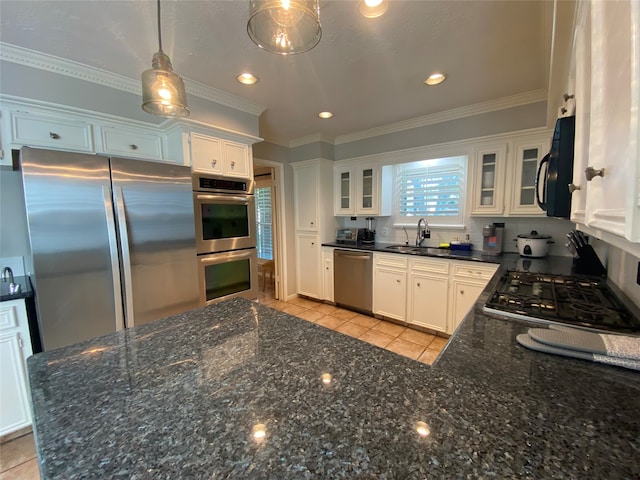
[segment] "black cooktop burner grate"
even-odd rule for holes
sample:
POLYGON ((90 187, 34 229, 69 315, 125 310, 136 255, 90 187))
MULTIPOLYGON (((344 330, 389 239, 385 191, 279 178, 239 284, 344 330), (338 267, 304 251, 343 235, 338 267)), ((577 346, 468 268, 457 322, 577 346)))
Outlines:
POLYGON ((597 329, 621 332, 640 333, 640 322, 618 299, 604 280, 592 278, 542 274, 512 271, 507 271, 499 281, 496 289, 486 303, 486 307, 498 311, 519 316, 597 329))

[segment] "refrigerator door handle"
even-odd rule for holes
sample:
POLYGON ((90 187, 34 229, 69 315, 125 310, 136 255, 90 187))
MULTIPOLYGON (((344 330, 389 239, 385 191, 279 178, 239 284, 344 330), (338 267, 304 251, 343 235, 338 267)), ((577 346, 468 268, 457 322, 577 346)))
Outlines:
POLYGON ((115 309, 115 323, 116 331, 124 330, 124 320, 122 308, 122 296, 119 270, 118 249, 115 224, 112 201, 109 186, 103 185, 102 187, 107 228, 108 239, 114 297, 115 309))
POLYGON ((133 300, 132 283, 131 260, 129 245, 129 239, 126 221, 126 217, 122 187, 116 186, 114 190, 115 201, 118 225, 118 230, 120 234, 122 259, 122 266, 124 282, 125 325, 129 328, 134 326, 134 317, 133 300))

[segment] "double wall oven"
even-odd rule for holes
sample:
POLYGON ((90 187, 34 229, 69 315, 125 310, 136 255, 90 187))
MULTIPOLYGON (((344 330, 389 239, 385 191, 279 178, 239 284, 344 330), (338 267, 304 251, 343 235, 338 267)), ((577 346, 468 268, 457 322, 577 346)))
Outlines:
POLYGON ((253 180, 225 178, 196 172, 193 176, 193 195, 196 224, 195 222, 201 304, 210 304, 225 299, 237 296, 248 298, 256 298, 258 293, 255 202, 253 180))

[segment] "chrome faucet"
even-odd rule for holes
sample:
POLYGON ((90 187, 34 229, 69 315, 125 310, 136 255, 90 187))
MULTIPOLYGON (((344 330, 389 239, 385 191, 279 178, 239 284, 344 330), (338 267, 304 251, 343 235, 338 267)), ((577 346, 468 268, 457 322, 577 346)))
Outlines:
POLYGON ((2 273, 2 277, 1 275, 2 282, 9 282, 9 293, 12 294, 18 293, 20 289, 20 284, 14 284, 14 276, 11 268, 7 266, 3 268, 2 273))
POLYGON ((425 218, 420 218, 418 222, 417 228, 416 243, 416 247, 420 247, 424 240, 430 238, 430 231, 427 222, 425 218), (422 224, 424 224, 424 229, 420 229, 422 224))
POLYGON ((14 278, 12 270, 10 267, 7 266, 3 268, 1 277, 3 282, 7 282, 8 280, 12 285, 14 282, 14 278))
POLYGON ((407 231, 405 227, 403 225, 402 229, 404 232, 406 238, 405 245, 409 246, 409 239, 407 231))

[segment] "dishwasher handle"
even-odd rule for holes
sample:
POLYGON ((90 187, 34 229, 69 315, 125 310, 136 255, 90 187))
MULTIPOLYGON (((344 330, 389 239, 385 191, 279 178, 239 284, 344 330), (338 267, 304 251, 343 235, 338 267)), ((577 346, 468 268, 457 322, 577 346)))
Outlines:
POLYGON ((372 257, 370 253, 351 253, 337 252, 336 250, 336 255, 345 258, 347 258, 359 260, 368 260, 372 257))

